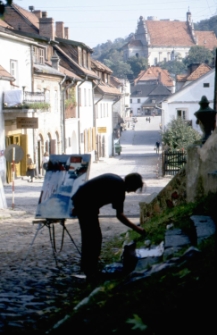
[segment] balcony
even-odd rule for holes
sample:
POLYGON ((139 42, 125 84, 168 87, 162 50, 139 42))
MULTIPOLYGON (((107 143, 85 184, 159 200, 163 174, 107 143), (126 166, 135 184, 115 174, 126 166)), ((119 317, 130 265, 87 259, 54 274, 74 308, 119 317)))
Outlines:
POLYGON ((45 93, 37 92, 30 92, 19 90, 13 90, 5 92, 4 91, 3 106, 4 120, 13 120, 17 118, 15 117, 22 117, 29 116, 29 113, 40 112, 46 111, 45 112, 49 111, 50 105, 49 103, 45 102, 45 93))

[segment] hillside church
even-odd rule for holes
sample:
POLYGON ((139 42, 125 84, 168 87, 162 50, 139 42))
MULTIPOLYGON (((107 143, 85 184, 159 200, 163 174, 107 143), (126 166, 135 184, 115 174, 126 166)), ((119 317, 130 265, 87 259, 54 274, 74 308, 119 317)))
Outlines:
POLYGON ((148 62, 150 66, 159 64, 160 62, 174 60, 178 57, 180 59, 184 58, 188 55, 189 49, 193 46, 203 46, 210 50, 212 50, 217 47, 217 39, 213 31, 198 31, 194 30, 194 25, 192 19, 191 12, 188 11, 186 15, 186 22, 182 22, 177 20, 171 21, 169 19, 163 20, 159 20, 155 17, 148 17, 146 21, 141 15, 140 17, 137 26, 136 32, 128 43, 123 47, 124 53, 124 58, 125 62, 129 58, 135 56, 148 58, 148 62))

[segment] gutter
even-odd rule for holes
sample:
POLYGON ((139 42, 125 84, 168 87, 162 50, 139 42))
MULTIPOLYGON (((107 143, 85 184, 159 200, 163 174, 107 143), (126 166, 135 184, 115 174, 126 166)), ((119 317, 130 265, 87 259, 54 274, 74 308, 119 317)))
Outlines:
POLYGON ((117 101, 116 99, 112 105, 112 156, 114 156, 114 126, 113 111, 113 107, 119 100, 120 102, 121 97, 120 95, 117 99, 117 101))
POLYGON ((86 75, 85 79, 82 80, 81 83, 77 85, 78 99, 78 144, 79 154, 81 154, 81 139, 80 128, 81 130, 80 123, 80 93, 79 88, 84 82, 88 80, 88 78, 86 75))
POLYGON ((61 113, 61 120, 60 125, 61 129, 62 145, 62 152, 65 152, 65 127, 64 123, 65 117, 65 104, 64 89, 62 89, 62 86, 66 79, 66 75, 64 75, 63 81, 59 82, 61 97, 60 109, 61 113))

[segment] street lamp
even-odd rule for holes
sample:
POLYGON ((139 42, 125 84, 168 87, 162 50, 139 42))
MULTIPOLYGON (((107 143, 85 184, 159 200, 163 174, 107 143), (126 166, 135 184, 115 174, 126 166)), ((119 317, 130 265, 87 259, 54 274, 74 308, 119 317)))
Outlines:
POLYGON ((209 102, 206 96, 202 96, 200 103, 199 101, 200 109, 196 112, 194 114, 197 118, 197 119, 196 123, 199 124, 200 127, 203 133, 203 136, 201 140, 204 144, 208 138, 211 134, 211 132, 215 129, 216 125, 216 111, 209 107, 209 102))

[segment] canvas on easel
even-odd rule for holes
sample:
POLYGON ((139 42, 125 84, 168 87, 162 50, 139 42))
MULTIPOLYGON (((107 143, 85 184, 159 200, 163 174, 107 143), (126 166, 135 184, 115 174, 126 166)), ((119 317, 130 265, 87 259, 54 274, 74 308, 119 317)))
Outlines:
POLYGON ((62 219, 73 218, 72 213, 72 202, 71 198, 80 186, 87 180, 88 180, 91 160, 91 155, 87 154, 79 155, 62 155, 51 155, 49 159, 42 189, 36 211, 35 219, 62 219))

